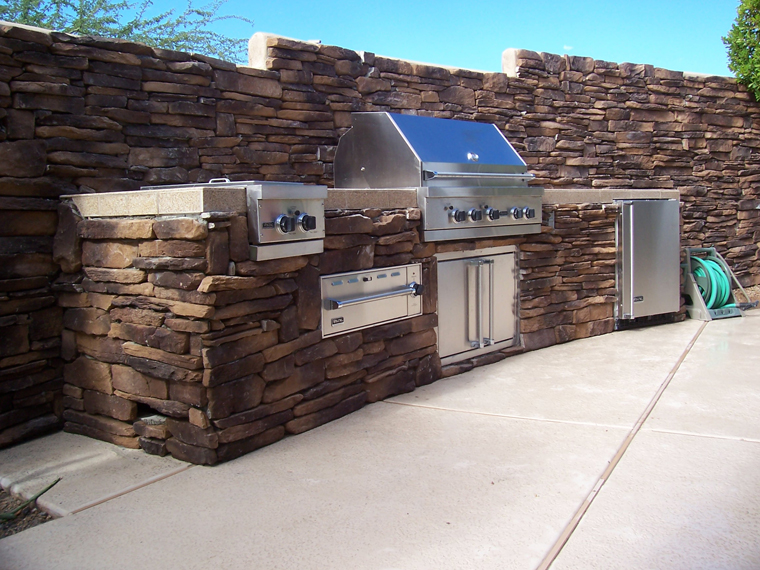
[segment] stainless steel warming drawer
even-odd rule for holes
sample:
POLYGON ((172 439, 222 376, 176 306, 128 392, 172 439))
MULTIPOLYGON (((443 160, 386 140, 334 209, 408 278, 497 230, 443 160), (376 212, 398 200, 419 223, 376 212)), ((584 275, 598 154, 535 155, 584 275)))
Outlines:
POLYGON ((322 321, 322 329, 323 337, 328 337, 377 325, 391 322, 422 314, 422 306, 421 263, 408 265, 335 274, 321 277, 322 321))

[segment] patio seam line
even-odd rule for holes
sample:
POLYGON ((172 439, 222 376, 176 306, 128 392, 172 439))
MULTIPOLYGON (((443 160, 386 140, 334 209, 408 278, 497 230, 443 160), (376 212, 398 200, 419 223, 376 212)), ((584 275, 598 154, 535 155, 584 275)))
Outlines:
POLYGON ((55 506, 50 504, 50 501, 38 501, 39 506, 46 511, 52 506, 55 511, 62 514, 57 516, 67 516, 75 514, 122 496, 178 474, 186 471, 196 465, 188 464, 179 467, 168 472, 156 475, 140 482, 120 490, 105 495, 101 497, 78 506, 69 511, 64 511, 55 506))
POLYGON ((693 432, 689 432, 654 428, 645 428, 643 431, 673 435, 679 435, 689 437, 694 437, 714 439, 752 443, 760 443, 760 439, 735 436, 728 436, 716 434, 701 434, 693 432))
POLYGON ((610 424, 556 419, 514 415, 470 410, 466 410, 436 406, 429 406, 404 402, 382 401, 381 403, 433 410, 441 411, 503 418, 548 423, 566 424, 593 427, 600 427, 616 429, 630 430, 631 428, 627 426, 610 424))
POLYGON ((639 432, 682 364, 694 346, 709 322, 704 321, 684 350, 681 355, 656 392, 632 429, 621 445, 617 452, 610 461, 587 497, 581 504, 552 547, 535 570, 548 570, 570 538, 601 489, 612 473, 622 458, 635 437, 639 432))

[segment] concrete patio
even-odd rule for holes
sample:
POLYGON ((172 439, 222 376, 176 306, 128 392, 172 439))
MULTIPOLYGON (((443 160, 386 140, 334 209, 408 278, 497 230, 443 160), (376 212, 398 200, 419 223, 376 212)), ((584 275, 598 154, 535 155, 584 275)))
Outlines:
POLYGON ((232 569, 570 569, 609 568, 634 569, 759 568, 760 558, 760 310, 741 318, 704 323, 693 321, 614 333, 520 355, 367 407, 347 417, 215 468, 198 467, 121 448, 60 432, 0 452, 0 484, 29 496, 60 475, 64 479, 39 501, 44 508, 62 517, 0 541, 0 566, 3 570, 135 568, 232 569))

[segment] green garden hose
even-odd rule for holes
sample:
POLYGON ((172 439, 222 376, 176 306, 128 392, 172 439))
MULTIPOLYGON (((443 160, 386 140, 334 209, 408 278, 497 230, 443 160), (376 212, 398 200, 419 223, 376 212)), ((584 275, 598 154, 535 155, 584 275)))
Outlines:
POLYGON ((727 304, 729 300, 731 291, 731 283, 729 277, 718 262, 710 258, 704 259, 695 256, 691 256, 691 260, 694 264, 693 274, 697 279, 698 288, 708 309, 715 309, 727 307, 734 307, 736 304, 727 304))

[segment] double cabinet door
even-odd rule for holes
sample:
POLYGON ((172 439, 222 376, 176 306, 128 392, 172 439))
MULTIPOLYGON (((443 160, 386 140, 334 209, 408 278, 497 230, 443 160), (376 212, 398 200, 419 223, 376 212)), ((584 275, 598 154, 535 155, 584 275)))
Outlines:
POLYGON ((510 247, 489 249, 438 255, 438 326, 439 356, 447 362, 452 362, 503 348, 513 343, 516 337, 516 263, 514 250, 510 247))

